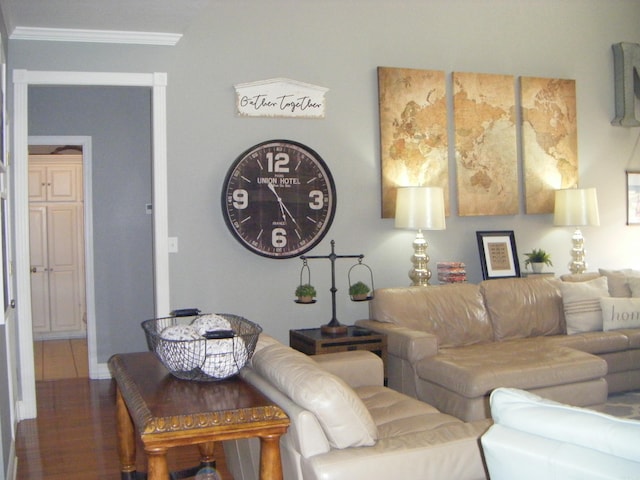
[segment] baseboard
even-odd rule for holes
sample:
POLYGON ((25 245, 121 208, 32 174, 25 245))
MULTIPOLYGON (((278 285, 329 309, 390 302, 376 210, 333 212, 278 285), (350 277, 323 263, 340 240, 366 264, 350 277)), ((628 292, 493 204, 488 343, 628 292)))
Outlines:
POLYGON ((87 337, 87 331, 80 331, 78 332, 64 332, 42 333, 34 333, 33 340, 36 341, 59 340, 82 339, 87 337))
POLYGON ((112 377, 108 367, 108 363, 98 363, 95 371, 90 371, 90 378, 98 380, 101 379, 111 379, 112 377))

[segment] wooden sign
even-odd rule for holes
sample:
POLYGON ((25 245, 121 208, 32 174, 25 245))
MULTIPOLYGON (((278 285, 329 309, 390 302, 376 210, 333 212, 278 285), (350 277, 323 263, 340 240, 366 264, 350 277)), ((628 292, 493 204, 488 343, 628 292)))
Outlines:
POLYGON ((252 117, 283 117, 306 118, 325 118, 325 94, 329 89, 322 87, 284 78, 272 79, 235 85, 238 115, 252 117))

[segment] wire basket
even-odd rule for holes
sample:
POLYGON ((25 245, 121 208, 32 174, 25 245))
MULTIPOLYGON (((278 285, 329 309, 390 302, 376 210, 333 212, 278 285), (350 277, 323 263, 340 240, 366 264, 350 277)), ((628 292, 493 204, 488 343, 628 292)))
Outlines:
POLYGON ((142 327, 145 332, 149 350, 155 353, 166 368, 177 378, 188 380, 207 381, 217 381, 236 375, 252 356, 259 336, 262 330, 260 326, 242 317, 231 314, 206 314, 189 317, 167 317, 142 321, 142 327))

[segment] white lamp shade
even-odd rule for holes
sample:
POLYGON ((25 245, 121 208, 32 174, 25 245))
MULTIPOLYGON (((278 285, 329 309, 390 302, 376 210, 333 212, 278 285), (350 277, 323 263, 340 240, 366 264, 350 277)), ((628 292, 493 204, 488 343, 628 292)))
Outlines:
POLYGON ((599 226, 599 215, 596 190, 595 188, 588 188, 586 189, 568 189, 556 190, 555 196, 554 225, 559 226, 584 226, 588 225, 599 226))
POLYGON ((439 187, 399 187, 397 190, 395 219, 395 227, 418 230, 442 230, 446 229, 445 220, 444 197, 443 189, 439 187))

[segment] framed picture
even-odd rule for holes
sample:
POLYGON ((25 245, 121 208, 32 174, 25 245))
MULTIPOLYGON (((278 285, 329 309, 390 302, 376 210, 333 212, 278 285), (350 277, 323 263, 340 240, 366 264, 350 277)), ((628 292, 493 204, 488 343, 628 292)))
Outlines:
POLYGON ((640 171, 626 171, 627 181, 627 225, 640 225, 640 171))
POLYGON ((483 276, 483 279, 489 279, 513 277, 520 277, 520 269, 517 254, 514 231, 478 231, 476 232, 483 276))

